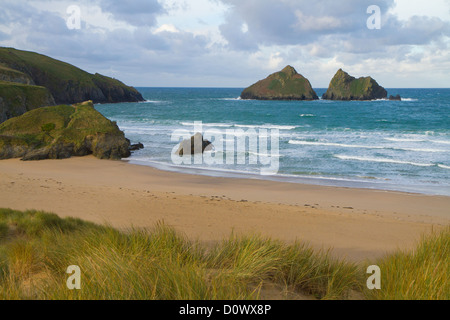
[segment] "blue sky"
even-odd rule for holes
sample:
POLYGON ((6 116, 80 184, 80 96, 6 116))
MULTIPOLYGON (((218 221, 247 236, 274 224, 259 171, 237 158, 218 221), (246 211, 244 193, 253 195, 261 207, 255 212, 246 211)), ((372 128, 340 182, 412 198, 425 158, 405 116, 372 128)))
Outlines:
POLYGON ((336 71, 341 68, 355 76, 373 76, 384 87, 450 87, 450 0, 321 0, 317 1, 295 0, 140 0, 128 1, 102 0, 28 0, 3 0, 0 15, 0 45, 38 52, 73 64, 92 73, 97 72, 114 77, 134 86, 188 86, 245 87, 290 64, 309 79, 315 88, 325 88, 336 71), (370 15, 366 10, 372 4, 381 8, 381 29, 369 30, 366 23, 370 15), (81 29, 67 28, 67 8, 73 4, 80 8, 81 29))

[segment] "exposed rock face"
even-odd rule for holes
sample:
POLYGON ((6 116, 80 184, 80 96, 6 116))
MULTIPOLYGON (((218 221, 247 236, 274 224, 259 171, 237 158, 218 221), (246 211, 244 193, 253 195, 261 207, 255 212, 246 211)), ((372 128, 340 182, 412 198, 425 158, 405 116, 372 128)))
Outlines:
POLYGON ((245 89, 241 95, 241 99, 270 100, 317 100, 318 96, 312 88, 310 82, 306 78, 299 74, 297 72, 293 67, 287 66, 282 71, 275 73, 245 89))
POLYGON ((357 79, 340 69, 338 71, 331 81, 327 92, 323 95, 323 99, 330 100, 366 100, 383 99, 387 97, 387 91, 382 87, 371 77, 364 77, 357 79))
POLYGON ((21 116, 10 119, 0 125, 0 159, 17 158, 24 160, 63 159, 73 156, 82 156, 92 154, 101 159, 119 159, 130 156, 130 142, 120 130, 115 122, 111 122, 94 109, 92 100, 84 103, 72 106, 66 105, 61 105, 41 108, 30 111, 21 116))
POLYGON ((212 149, 212 145, 210 141, 206 140, 204 140, 202 135, 201 133, 197 133, 189 139, 185 140, 181 142, 179 147, 175 154, 180 155, 178 156, 191 155, 202 153, 208 150, 212 149))
MULTIPOLYGON (((34 84, 45 87, 49 90, 57 104, 71 104, 91 100, 95 103, 136 102, 144 100, 140 93, 134 88, 125 85, 118 80, 97 74, 92 75, 78 68, 66 63, 36 53, 18 50, 10 48, 0 48, 0 66, 4 69, 15 70, 17 75, 22 74, 30 79, 34 84)), ((10 76, 8 81, 15 80, 10 76)))
POLYGON ((45 87, 10 82, 0 81, 0 123, 1 123, 13 117, 19 116, 28 111, 45 106, 51 106, 56 104, 53 97, 45 87))
POLYGON ((12 82, 30 85, 35 85, 34 81, 27 75, 23 73, 16 70, 5 67, 0 66, 0 81, 3 81, 12 82))

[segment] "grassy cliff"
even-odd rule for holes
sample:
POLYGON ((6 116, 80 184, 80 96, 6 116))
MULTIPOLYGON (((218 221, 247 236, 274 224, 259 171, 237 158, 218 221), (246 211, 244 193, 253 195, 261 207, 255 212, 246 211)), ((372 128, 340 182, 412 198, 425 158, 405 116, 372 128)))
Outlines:
POLYGON ((387 91, 382 87, 371 77, 363 77, 356 79, 341 69, 340 68, 331 81, 327 92, 323 95, 323 99, 330 100, 367 100, 382 99, 387 97, 387 91))
POLYGON ((68 158, 72 156, 81 156, 92 154, 101 159, 119 159, 130 155, 129 148, 130 144, 118 127, 116 123, 110 121, 93 108, 92 100, 84 103, 75 105, 61 105, 39 108, 31 111, 0 124, 0 159, 19 158, 26 160, 57 159, 68 158))
POLYGON ((30 85, 34 85, 34 81, 27 75, 22 72, 3 66, 0 65, 0 81, 4 81, 18 83, 26 84, 30 85))
POLYGON ((55 103, 53 98, 49 91, 45 87, 5 81, 0 81, 0 124, 8 119, 24 114, 26 112, 40 107, 54 105, 55 103))
POLYGON ((314 100, 319 99, 312 88, 310 82, 306 78, 299 74, 297 72, 293 67, 287 66, 282 71, 275 73, 245 89, 241 95, 241 99, 270 100, 314 100))
POLYGON ((93 75, 65 62, 59 61, 37 53, 18 50, 11 48, 0 48, 0 67, 4 69, 14 70, 30 78, 37 85, 42 86, 47 88, 53 96, 57 104, 71 104, 91 100, 96 103, 132 102, 143 101, 141 94, 135 89, 124 84, 118 80, 97 74, 93 75))

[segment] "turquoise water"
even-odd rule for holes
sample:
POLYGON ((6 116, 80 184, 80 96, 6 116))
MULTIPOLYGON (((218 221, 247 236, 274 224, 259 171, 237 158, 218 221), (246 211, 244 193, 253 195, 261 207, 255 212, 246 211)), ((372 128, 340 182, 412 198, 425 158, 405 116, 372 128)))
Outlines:
MULTIPOLYGON (((389 94, 403 96, 403 101, 391 101, 381 100, 364 102, 307 101, 246 101, 238 99, 243 88, 137 88, 148 101, 140 103, 128 103, 96 105, 97 109, 108 118, 115 121, 133 143, 142 142, 146 149, 135 152, 129 160, 135 163, 157 167, 161 169, 200 174, 279 180, 295 182, 416 192, 428 194, 450 195, 450 89, 388 89, 389 94), (225 147, 242 133, 255 132, 260 135, 260 139, 268 138, 268 145, 273 146, 269 138, 279 131, 279 150, 276 154, 263 150, 247 150, 242 156, 246 157, 246 163, 214 164, 176 164, 171 156, 180 139, 172 141, 173 133, 180 129, 194 133, 194 124, 197 120, 202 122, 204 132, 219 136, 223 132, 225 142, 219 140, 213 141, 215 148, 213 155, 225 159, 229 150, 225 147), (278 162, 278 174, 270 176, 260 176, 261 168, 267 167, 270 160, 278 162), (250 156, 259 156, 258 163, 250 163, 250 156), (242 130, 226 137, 226 130, 242 130)), ((316 89, 320 97, 326 89, 316 89)), ((237 158, 240 152, 235 152, 237 158)))

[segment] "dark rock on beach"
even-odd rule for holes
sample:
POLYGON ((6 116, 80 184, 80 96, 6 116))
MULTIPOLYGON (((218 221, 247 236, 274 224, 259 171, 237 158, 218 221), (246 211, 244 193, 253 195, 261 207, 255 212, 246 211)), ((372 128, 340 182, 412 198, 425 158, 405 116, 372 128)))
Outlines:
POLYGON ((183 140, 180 144, 178 150, 174 153, 180 156, 189 155, 199 154, 212 149, 213 147, 211 142, 207 140, 204 139, 201 133, 197 133, 189 139, 183 140))
POLYGON ((141 143, 136 143, 138 144, 134 144, 130 145, 129 150, 132 151, 137 151, 143 149, 144 149, 144 145, 141 143))

